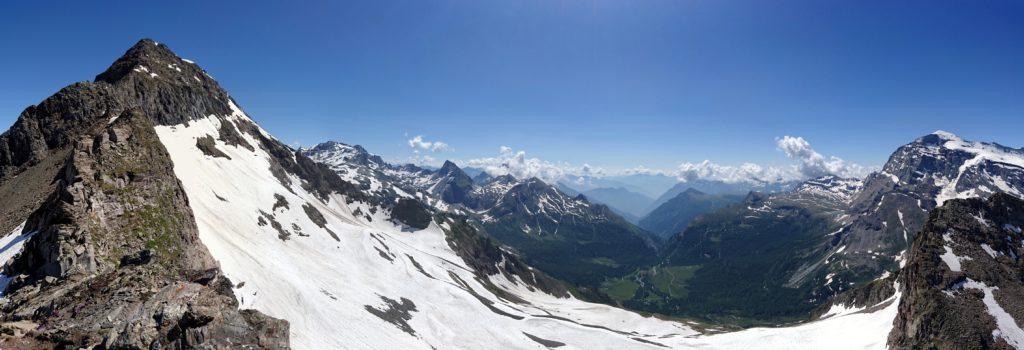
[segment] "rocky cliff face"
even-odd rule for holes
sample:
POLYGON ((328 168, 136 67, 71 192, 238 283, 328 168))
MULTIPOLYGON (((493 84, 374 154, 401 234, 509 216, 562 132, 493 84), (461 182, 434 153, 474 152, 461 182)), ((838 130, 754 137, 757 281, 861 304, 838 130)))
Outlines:
POLYGON ((211 80, 155 42, 142 40, 93 83, 77 83, 25 111, 9 131, 0 136, 0 190, 19 194, 18 198, 4 197, 4 229, 16 236, 23 251, 3 267, 2 327, 15 337, 0 338, 0 347, 43 347, 156 348, 231 347, 288 348, 288 323, 251 311, 240 311, 231 288, 233 283, 220 273, 216 263, 198 238, 196 224, 168 154, 154 132, 154 123, 182 123, 190 118, 228 108, 228 99, 211 80), (180 75, 170 75, 170 70, 197 75, 195 82, 185 82, 180 75), (9 227, 17 217, 25 222, 18 231, 9 227))
POLYGON ((1024 201, 1007 194, 997 194, 986 200, 976 198, 950 200, 933 211, 908 252, 908 261, 899 278, 899 285, 903 295, 893 330, 889 338, 890 346, 897 348, 977 349, 988 348, 1021 348, 1024 344, 1024 331, 1017 320, 1024 320, 1024 305, 1021 301, 1024 294, 1024 263, 1020 259, 1023 253, 1021 228, 1024 224, 1024 201))

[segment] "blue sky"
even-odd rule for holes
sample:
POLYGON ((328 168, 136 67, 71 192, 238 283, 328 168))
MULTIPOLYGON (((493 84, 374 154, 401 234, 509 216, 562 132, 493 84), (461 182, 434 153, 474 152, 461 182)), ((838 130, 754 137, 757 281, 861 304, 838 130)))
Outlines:
POLYGON ((90 80, 142 36, 165 43, 182 56, 196 61, 222 83, 252 117, 282 140, 308 145, 330 139, 362 145, 390 159, 406 159, 415 155, 407 140, 417 135, 448 144, 448 151, 421 150, 418 155, 465 160, 496 156, 503 145, 551 163, 587 164, 612 170, 642 166, 669 170, 684 162, 789 164, 786 154, 776 147, 776 139, 785 135, 801 136, 820 154, 864 165, 881 165, 896 147, 939 128, 971 139, 996 141, 1016 148, 1024 145, 1024 5, 1018 1, 376 1, 333 3, 180 1, 155 3, 117 2, 102 6, 85 2, 9 1, 0 5, 0 63, 5 77, 0 86, 0 124, 11 125, 21 110, 74 81, 90 80))

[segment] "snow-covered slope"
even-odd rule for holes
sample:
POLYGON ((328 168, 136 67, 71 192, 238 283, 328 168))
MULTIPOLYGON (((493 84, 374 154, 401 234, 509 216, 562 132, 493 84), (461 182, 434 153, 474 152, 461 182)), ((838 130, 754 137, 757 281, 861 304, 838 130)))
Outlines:
MULTIPOLYGON (((235 291, 244 308, 253 308, 291 322, 293 346, 300 349, 331 348, 490 348, 500 343, 515 348, 537 348, 540 344, 531 337, 569 344, 575 348, 632 348, 650 345, 638 339, 659 342, 696 334, 684 324, 666 322, 611 307, 548 295, 501 275, 491 276, 491 281, 522 300, 515 302, 498 297, 476 278, 474 271, 450 247, 444 231, 451 222, 434 222, 425 230, 413 231, 392 222, 386 212, 333 193, 326 202, 301 187, 301 179, 292 177, 292 187, 286 187, 270 172, 270 156, 259 147, 251 150, 217 141, 216 147, 228 157, 207 156, 195 146, 198 138, 217 135, 222 123, 248 119, 239 111, 225 118, 212 117, 177 126, 161 126, 156 129, 175 163, 175 170, 186 190, 198 224, 201 238, 228 276, 237 283, 235 291), (324 225, 318 225, 308 212, 321 212, 324 225)), ((259 144, 249 135, 243 135, 248 143, 259 144)))
MULTIPOLYGON (((23 222, 11 232, 0 238, 0 267, 1 267, 21 252, 25 241, 32 237, 35 232, 23 232, 26 223, 23 222)), ((3 297, 4 291, 13 278, 9 276, 0 273, 0 297, 3 297)))
MULTIPOLYGON (((757 329, 701 337, 690 325, 647 317, 612 307, 546 294, 520 280, 496 274, 484 280, 453 250, 445 235, 455 222, 448 218, 416 232, 393 222, 386 212, 333 193, 326 201, 301 187, 302 180, 292 175, 292 185, 287 187, 270 172, 270 155, 257 146, 251 150, 217 140, 215 145, 226 157, 208 156, 196 146, 197 139, 217 136, 223 122, 249 123, 249 118, 236 108, 234 115, 195 120, 188 125, 157 126, 157 132, 172 158, 197 220, 201 239, 236 286, 234 290, 243 308, 252 308, 290 322, 292 346, 299 349, 344 348, 513 348, 541 348, 563 344, 565 348, 596 349, 649 348, 736 348, 750 346, 788 348, 795 346, 814 348, 834 341, 841 332, 854 341, 838 344, 852 348, 876 347, 884 341, 885 327, 894 317, 890 307, 877 312, 847 315, 791 328, 757 329), (312 211, 320 213, 324 220, 319 223, 312 211)), ((249 134, 242 135, 249 144, 260 144, 249 134)))

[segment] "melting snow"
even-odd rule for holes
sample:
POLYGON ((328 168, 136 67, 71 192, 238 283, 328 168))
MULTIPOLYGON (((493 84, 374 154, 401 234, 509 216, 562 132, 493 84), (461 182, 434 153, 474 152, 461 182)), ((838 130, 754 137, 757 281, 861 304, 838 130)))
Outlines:
POLYGON ((989 244, 984 244, 984 243, 980 245, 983 250, 989 255, 993 258, 996 258, 999 253, 997 252, 988 245, 989 244))
POLYGON ((953 243, 950 232, 943 235, 944 240, 947 244, 943 246, 945 252, 940 256, 943 262, 945 262, 951 271, 958 272, 962 271, 961 265, 963 261, 972 260, 971 258, 966 256, 962 257, 955 254, 949 244, 953 243))
MULTIPOLYGON (((0 239, 0 268, 21 252, 25 242, 35 234, 35 232, 24 233, 25 221, 11 232, 0 239)), ((0 297, 3 297, 5 291, 12 278, 4 274, 0 274, 0 297)))
POLYGON ((992 332, 993 337, 1000 337, 1012 346, 1019 349, 1024 348, 1024 331, 1018 325, 1012 316, 1003 309, 994 298, 994 292, 999 287, 989 287, 984 283, 968 279, 963 285, 964 288, 981 290, 984 294, 983 301, 989 314, 996 320, 997 329, 992 332))

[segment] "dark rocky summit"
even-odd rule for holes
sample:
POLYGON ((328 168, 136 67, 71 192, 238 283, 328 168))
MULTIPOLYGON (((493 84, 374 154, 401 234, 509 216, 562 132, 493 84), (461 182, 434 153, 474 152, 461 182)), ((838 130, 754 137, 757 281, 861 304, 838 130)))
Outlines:
POLYGON ((1020 259, 1024 250, 1020 228, 1024 226, 1024 201, 1007 194, 997 194, 986 200, 976 198, 951 200, 934 210, 910 248, 908 262, 899 279, 899 285, 903 296, 893 330, 889 338, 890 347, 898 348, 979 349, 991 348, 1002 349, 1019 348, 1024 345, 1024 333, 1016 320, 1024 320, 1024 263, 1020 259))
POLYGON ((1 229, 10 233, 22 219, 27 240, 21 253, 2 269, 12 280, 3 293, 0 348, 288 348, 288 323, 274 319, 254 311, 238 309, 231 282, 221 274, 214 260, 198 238, 196 224, 183 189, 174 174, 171 160, 154 132, 154 124, 180 124, 199 117, 230 114, 228 95, 198 67, 178 58, 163 45, 143 39, 93 82, 76 83, 24 111, 12 128, 0 136, 0 193, 17 195, 3 198, 1 229))

